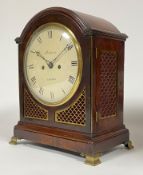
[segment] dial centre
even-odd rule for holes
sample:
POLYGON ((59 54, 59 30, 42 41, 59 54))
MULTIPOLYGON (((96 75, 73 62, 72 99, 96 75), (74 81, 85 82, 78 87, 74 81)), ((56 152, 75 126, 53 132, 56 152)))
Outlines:
POLYGON ((48 66, 51 70, 52 69, 54 65, 52 64, 54 63, 50 62, 49 61, 48 66))

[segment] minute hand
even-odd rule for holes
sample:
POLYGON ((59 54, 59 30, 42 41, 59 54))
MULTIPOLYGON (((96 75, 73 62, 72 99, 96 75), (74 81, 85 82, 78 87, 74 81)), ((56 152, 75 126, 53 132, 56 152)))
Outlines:
POLYGON ((67 44, 65 48, 55 57, 52 61, 53 64, 58 61, 60 57, 64 52, 65 50, 66 52, 66 50, 69 46, 69 44, 67 44))

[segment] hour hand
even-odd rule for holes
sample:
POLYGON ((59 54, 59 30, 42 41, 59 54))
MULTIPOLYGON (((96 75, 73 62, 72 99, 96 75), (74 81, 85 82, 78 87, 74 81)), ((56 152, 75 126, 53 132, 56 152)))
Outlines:
POLYGON ((42 54, 38 51, 35 51, 36 55, 43 59, 48 65, 50 62, 49 60, 45 59, 45 57, 41 55, 42 54))
POLYGON ((46 63, 51 70, 53 67, 53 63, 50 61, 46 59, 42 56, 40 52, 36 51, 35 50, 36 55, 42 58, 46 63))
POLYGON ((36 55, 40 57, 45 61, 47 62, 49 60, 47 60, 43 57, 39 51, 35 51, 36 55))

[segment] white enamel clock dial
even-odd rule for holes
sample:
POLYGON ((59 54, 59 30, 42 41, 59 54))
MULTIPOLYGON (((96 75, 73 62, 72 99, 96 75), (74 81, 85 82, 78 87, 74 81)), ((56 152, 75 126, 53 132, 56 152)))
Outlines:
POLYGON ((65 26, 58 23, 48 23, 38 28, 32 35, 27 45, 24 58, 24 72, 27 85, 30 91, 35 98, 40 102, 46 105, 60 105, 64 103, 70 99, 78 88, 80 82, 82 69, 82 64, 81 49, 79 43, 76 38, 74 34, 65 26))

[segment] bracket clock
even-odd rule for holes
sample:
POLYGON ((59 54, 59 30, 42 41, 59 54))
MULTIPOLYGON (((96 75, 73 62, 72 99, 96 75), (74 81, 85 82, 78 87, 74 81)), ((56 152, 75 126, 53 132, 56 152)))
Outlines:
POLYGON ((129 149, 133 147, 129 138, 129 132, 123 123, 123 95, 124 63, 124 45, 127 35, 123 34, 113 25, 109 22, 105 20, 85 14, 58 7, 53 7, 42 11, 31 19, 24 29, 20 37, 16 39, 19 50, 19 83, 20 105, 20 120, 14 129, 14 134, 10 143, 16 144, 18 139, 24 139, 43 144, 78 153, 85 157, 85 162, 92 165, 100 163, 99 157, 101 153, 110 149, 120 144, 124 144, 129 149))

